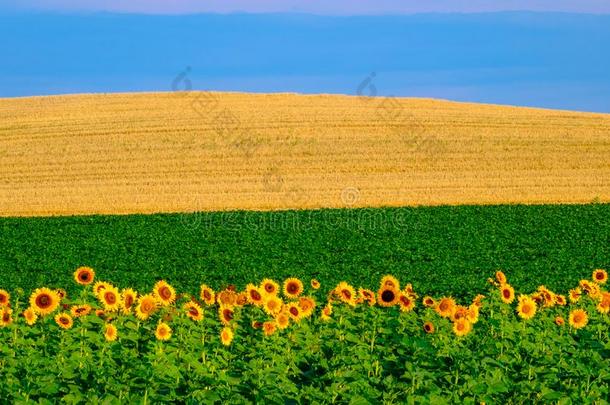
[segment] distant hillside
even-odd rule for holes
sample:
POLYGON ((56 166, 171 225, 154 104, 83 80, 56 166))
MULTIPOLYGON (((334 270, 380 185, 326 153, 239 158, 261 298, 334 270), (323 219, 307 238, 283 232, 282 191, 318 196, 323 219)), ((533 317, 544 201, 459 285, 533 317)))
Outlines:
POLYGON ((610 200, 610 115, 459 103, 426 99, 394 99, 320 95, 212 93, 179 92, 0 99, 0 214, 4 216, 26 216, 115 213, 183 212, 205 210, 269 210, 298 208, 515 203, 576 203, 610 200))

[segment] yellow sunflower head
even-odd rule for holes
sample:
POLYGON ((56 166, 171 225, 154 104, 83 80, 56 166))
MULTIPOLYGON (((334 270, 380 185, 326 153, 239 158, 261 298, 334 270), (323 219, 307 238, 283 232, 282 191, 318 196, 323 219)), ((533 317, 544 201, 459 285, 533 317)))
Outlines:
POLYGON ((237 294, 232 290, 226 289, 224 290, 219 292, 217 295, 216 299, 219 305, 224 306, 233 306, 236 304, 237 298, 237 294))
POLYGON ((106 312, 111 312, 118 311, 121 305, 121 297, 118 288, 113 286, 108 286, 101 291, 98 295, 98 299, 99 299, 106 312))
POLYGON ((194 321, 199 321, 203 320, 204 315, 201 306, 193 301, 188 301, 190 302, 185 303, 183 307, 186 312, 187 317, 194 321))
POLYGON ((453 331, 456 336, 460 337, 468 335, 472 329, 472 324, 465 318, 460 318, 453 323, 453 331))
POLYGON ((323 321, 327 321, 331 319, 331 317, 333 310, 332 305, 330 302, 325 305, 321 312, 321 318, 323 321))
POLYGON ((242 307, 248 303, 248 296, 247 292, 243 291, 243 292, 238 293, 236 297, 236 301, 235 302, 236 306, 242 307))
POLYGON ((235 316, 233 308, 230 306, 220 306, 218 311, 220 320, 224 325, 228 326, 235 316))
POLYGON ((569 325, 575 329, 579 329, 583 328, 587 325, 588 321, 588 316, 586 312, 584 310, 580 309, 575 309, 570 312, 569 317, 569 325))
POLYGON ((45 287, 34 290, 30 297, 30 307, 34 310, 37 315, 46 315, 50 314, 55 311, 58 307, 60 303, 60 299, 56 292, 45 287))
POLYGON ((109 323, 105 325, 104 334, 104 336, 106 341, 111 342, 116 341, 116 340, 118 336, 118 332, 116 326, 113 324, 109 323))
POLYGON ((266 298, 263 308, 266 313, 272 316, 274 316, 278 314, 282 309, 283 305, 283 303, 282 299, 275 295, 271 295, 266 298))
POLYGON ((271 279, 266 278, 261 282, 260 287, 260 291, 265 295, 277 295, 279 292, 279 284, 273 280, 271 279))
POLYGON ((605 269, 597 269, 593 271, 592 276, 593 281, 599 284, 604 284, 606 283, 608 279, 608 275, 605 269))
POLYGON ((507 283, 507 279, 505 275, 502 271, 498 270, 497 272, 496 270, 495 277, 496 279, 499 284, 503 284, 507 283))
POLYGON ((443 317, 448 318, 452 317, 455 311, 456 307, 455 300, 451 297, 443 297, 437 304, 435 309, 438 314, 443 317))
POLYGON ((93 269, 89 267, 78 267, 74 273, 74 279, 78 284, 83 285, 88 285, 93 282, 95 277, 95 273, 93 269))
POLYGON ((569 299, 571 303, 575 303, 578 302, 582 295, 582 290, 578 287, 574 288, 569 290, 569 299))
POLYGON ((382 288, 386 287, 391 288, 396 290, 400 290, 400 284, 397 278, 394 277, 390 275, 385 275, 381 280, 380 287, 382 288))
POLYGON ((264 322, 262 327, 265 336, 270 336, 274 334, 276 330, 276 322, 272 321, 267 321, 265 322, 264 322))
POLYGON ((27 324, 31 326, 35 324, 38 318, 38 317, 35 311, 34 311, 31 307, 26 309, 23 313, 23 315, 27 324))
POLYGON ((3 327, 10 325, 13 321, 12 315, 12 311, 9 307, 5 307, 0 309, 0 326, 3 327))
POLYGON ((10 295, 6 290, 2 289, 0 289, 0 308, 8 306, 10 302, 10 295))
POLYGON ((215 293, 213 289, 212 289, 208 286, 204 284, 200 286, 200 297, 203 302, 207 305, 213 305, 215 302, 215 293))
POLYGON ((502 301, 506 304, 510 304, 514 301, 515 297, 515 295, 514 288, 508 284, 502 284, 500 287, 500 296, 502 301))
POLYGON ((172 334, 172 330, 167 323, 163 322, 159 322, 156 329, 155 334, 156 339, 160 341, 166 341, 170 339, 172 334))
POLYGON ((102 281, 97 281, 93 286, 93 292, 98 298, 99 296, 99 294, 105 289, 112 286, 110 283, 102 281))
POLYGON ((82 305, 73 305, 70 309, 71 315, 75 318, 76 318, 88 315, 91 311, 92 310, 91 306, 90 306, 86 304, 82 305))
POLYGON ((362 302, 366 301, 370 307, 376 304, 376 300, 375 293, 369 289, 359 288, 358 291, 359 297, 358 299, 362 302))
POLYGON ((315 290, 317 290, 319 289, 321 285, 319 281, 316 279, 312 279, 310 282, 311 287, 315 290))
POLYGON ((309 317, 313 314, 316 304, 315 300, 313 298, 309 297, 300 297, 298 303, 302 311, 303 317, 309 317))
POLYGON ((431 334, 435 332, 435 327, 433 323, 429 321, 427 321, 423 324, 423 328, 426 333, 431 334))
POLYGON ((234 337, 233 331, 230 327, 226 326, 222 330, 220 334, 221 341, 223 345, 228 346, 230 345, 234 337))
POLYGON ((140 320, 145 320, 149 318, 157 309, 158 304, 156 299, 151 294, 147 294, 140 297, 137 304, 135 309, 136 315, 140 320))
POLYGON ((554 321, 557 326, 563 326, 565 323, 565 321, 563 317, 559 316, 557 316, 554 321))
POLYGON ((246 286, 246 290, 247 298, 249 303, 256 306, 260 306, 264 303, 264 299, 263 295, 259 289, 258 287, 251 283, 246 286))
POLYGON ((412 311, 415 307, 415 300, 411 298, 408 294, 402 293, 401 293, 398 299, 398 303, 402 312, 408 312, 412 311))
POLYGON ((430 296, 424 296, 424 298, 422 300, 423 305, 428 308, 434 308, 436 304, 435 300, 430 296))
POLYGON ((176 293, 174 288, 164 280, 159 280, 155 285, 153 289, 153 295, 157 301, 161 306, 169 306, 175 301, 176 297, 176 293))
POLYGON ((70 329, 73 325, 73 320, 71 316, 69 314, 65 313, 59 313, 54 318, 57 325, 63 329, 70 329))
POLYGON ((284 281, 283 288, 284 295, 288 298, 298 298, 302 293, 304 289, 303 283, 297 278, 289 278, 284 281))
POLYGON ((377 294, 377 302, 380 306, 385 307, 390 307, 395 305, 398 303, 401 293, 398 289, 387 285, 383 285, 379 290, 377 294))
POLYGON ((525 295, 521 295, 518 300, 517 311, 518 316, 525 320, 531 319, 535 316, 537 309, 537 303, 532 298, 525 295))
POLYGON ((555 296, 555 300, 556 304, 562 306, 566 306, 567 304, 566 296, 558 294, 556 295, 555 296))
POLYGON ((354 287, 344 281, 339 283, 336 287, 334 291, 335 295, 343 302, 349 304, 347 305, 355 306, 357 301, 357 296, 354 287))
POLYGON ((287 312, 291 319, 297 322, 301 320, 303 316, 303 312, 300 307, 298 303, 292 302, 291 302, 286 305, 286 308, 287 312))
POLYGON ((279 329, 285 329, 289 326, 290 320, 290 316, 287 311, 281 311, 276 317, 276 322, 279 329))
POLYGON ((123 313, 126 315, 130 314, 133 308, 135 303, 137 302, 138 296, 137 292, 130 288, 122 290, 121 297, 120 307, 123 313))

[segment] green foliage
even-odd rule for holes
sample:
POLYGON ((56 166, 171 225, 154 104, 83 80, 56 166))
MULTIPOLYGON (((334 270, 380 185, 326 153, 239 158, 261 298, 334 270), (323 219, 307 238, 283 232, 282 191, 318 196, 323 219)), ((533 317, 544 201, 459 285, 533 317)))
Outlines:
POLYGON ((0 218, 0 287, 31 289, 35 286, 46 285, 57 287, 70 285, 70 272, 80 265, 86 265, 102 272, 119 285, 147 289, 151 280, 164 278, 182 290, 189 289, 196 294, 196 285, 204 282, 216 288, 232 283, 241 288, 250 280, 270 276, 280 279, 290 276, 319 279, 323 285, 334 285, 343 278, 355 284, 372 285, 384 274, 391 273, 408 280, 419 290, 465 297, 485 287, 485 276, 498 269, 504 269, 516 287, 533 288, 535 283, 543 283, 553 289, 563 290, 576 282, 583 269, 610 268, 610 204, 554 206, 471 206, 270 212, 239 212, 162 215, 104 216, 49 218, 0 218))

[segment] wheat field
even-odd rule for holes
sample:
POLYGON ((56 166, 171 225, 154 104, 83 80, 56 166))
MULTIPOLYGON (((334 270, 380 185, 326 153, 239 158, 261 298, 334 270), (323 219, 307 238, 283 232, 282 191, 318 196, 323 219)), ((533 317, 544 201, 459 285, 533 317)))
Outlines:
POLYGON ((521 203, 577 203, 610 201, 610 115, 462 103, 425 99, 369 98, 355 96, 189 92, 58 96, 0 99, 0 216, 28 216, 178 212, 243 209, 270 210, 299 208, 521 203))

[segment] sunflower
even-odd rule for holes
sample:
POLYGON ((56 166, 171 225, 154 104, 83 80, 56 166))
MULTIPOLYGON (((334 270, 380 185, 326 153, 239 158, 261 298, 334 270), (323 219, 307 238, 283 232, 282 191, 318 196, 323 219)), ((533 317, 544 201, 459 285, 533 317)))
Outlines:
POLYGON ((91 311, 92 310, 91 306, 85 304, 83 305, 73 305, 70 309, 71 315, 75 318, 88 315, 91 311))
POLYGON ((435 327, 433 323, 429 321, 427 321, 423 324, 423 328, 426 333, 431 334, 435 332, 435 327))
POLYGON ((121 305, 120 294, 118 288, 113 286, 108 286, 99 293, 98 297, 102 304, 106 312, 111 312, 118 311, 121 305))
POLYGON ((88 285, 92 283, 94 281, 95 273, 93 269, 89 267, 78 267, 74 273, 74 279, 78 284, 83 285, 88 285))
POLYGON ((519 316, 523 319, 528 320, 534 317, 536 313, 537 309, 537 304, 532 298, 525 295, 520 295, 517 307, 517 312, 519 316))
POLYGON ((543 306, 546 307, 550 307, 554 306, 556 301, 555 298, 555 294, 550 290, 544 286, 540 286, 538 290, 539 293, 542 298, 543 306))
POLYGON ((183 307, 185 309, 187 317, 194 321, 199 321, 203 320, 204 314, 203 316, 203 311, 200 305, 193 301, 188 301, 190 302, 185 303, 183 307))
POLYGON ((377 296, 377 301, 379 305, 385 307, 389 307, 393 306, 397 304, 401 293, 398 289, 387 285, 383 285, 378 291, 377 296))
POLYGON ((163 322, 160 322, 157 326, 155 333, 156 340, 165 341, 169 340, 172 334, 172 330, 167 323, 163 322))
POLYGON ((104 317, 105 313, 104 310, 100 309, 96 309, 95 311, 95 315, 101 318, 104 317))
POLYGON ((235 305, 237 300, 237 295, 234 291, 229 289, 225 289, 225 290, 219 292, 216 297, 216 300, 220 306, 229 306, 231 307, 235 305))
POLYGON ((591 290, 594 283, 592 283, 588 280, 580 280, 579 285, 582 290, 585 294, 589 294, 591 290))
POLYGON ((500 285, 505 284, 507 283, 507 279, 505 275, 502 271, 498 270, 495 274, 495 277, 498 283, 500 283, 500 285))
POLYGON ((479 306, 473 303, 468 308, 466 315, 466 319, 470 321, 471 323, 472 324, 476 324, 478 322, 479 318, 479 306))
POLYGON ((290 316, 287 311, 281 311, 275 318, 277 325, 279 329, 285 329, 289 326, 290 320, 290 316))
POLYGON ((455 300, 451 297, 443 297, 437 304, 435 308, 436 312, 441 316, 447 318, 451 317, 454 313, 456 304, 455 305, 455 300))
POLYGON ((260 287, 260 288, 263 293, 263 294, 270 295, 277 295, 279 292, 279 284, 273 280, 271 279, 266 278, 261 282, 260 287))
POLYGON ((12 314, 12 310, 8 307, 7 307, 0 309, 0 326, 5 327, 9 325, 13 322, 12 314))
POLYGON ((289 298, 298 298, 302 293, 304 289, 303 283, 297 278, 289 278, 284 281, 283 286, 283 291, 285 296, 289 298))
POLYGON ((331 319, 331 317, 333 310, 332 305, 331 303, 327 303, 325 307, 322 309, 321 314, 321 318, 323 321, 327 321, 331 319))
POLYGON ((380 288, 388 287, 393 289, 400 290, 400 284, 397 278, 394 277, 390 275, 386 275, 382 277, 380 284, 380 288))
POLYGON ((232 329, 228 327, 224 327, 221 332, 220 335, 221 341, 223 345, 228 346, 230 345, 234 337, 234 335, 232 329))
POLYGON ((29 300, 31 308, 35 311, 37 315, 46 315, 51 313, 55 311, 59 305, 60 299, 56 292, 49 289, 45 287, 35 290, 30 297, 30 300, 29 300))
POLYGON ((218 311, 220 320, 223 324, 228 326, 233 319, 234 317, 234 312, 231 306, 221 306, 218 311))
POLYGON ((69 314, 65 313, 60 313, 55 316, 55 321, 61 328, 66 329, 70 329, 73 325, 73 320, 71 316, 69 314))
POLYGON ((596 300, 600 300, 602 295, 602 292, 600 286, 597 284, 593 284, 592 283, 591 288, 588 294, 591 299, 596 300))
POLYGON ((137 317, 141 320, 145 320, 149 318, 157 309, 158 304, 155 298, 151 294, 147 294, 140 297, 136 306, 135 311, 137 317))
POLYGON ((422 300, 423 305, 426 307, 431 308, 435 307, 436 304, 434 299, 430 296, 425 296, 422 300))
POLYGON ((263 322, 254 320, 254 321, 251 322, 251 325, 253 329, 261 329, 263 325, 263 322))
POLYGON ((310 317, 315 309, 316 303, 314 299, 310 297, 301 297, 299 300, 299 305, 302 311, 303 315, 303 317, 310 317))
POLYGON ((608 300, 602 300, 596 307, 597 311, 602 314, 608 314, 610 311, 610 301, 608 300))
POLYGON ((557 326, 563 326, 565 323, 565 321, 563 317, 559 316, 557 316, 554 321, 557 326))
POLYGON ((215 301, 215 292, 211 288, 204 284, 200 286, 200 297, 203 302, 207 305, 213 305, 215 301))
POLYGON ((569 299, 571 303, 575 303, 579 301, 579 300, 582 295, 582 290, 578 287, 574 288, 569 290, 569 299))
POLYGON ((8 306, 8 305, 10 301, 10 295, 6 290, 2 289, 0 289, 0 308, 3 307, 8 306))
POLYGON ((319 281, 316 279, 312 279, 310 282, 311 287, 315 290, 317 290, 319 289, 321 285, 319 281))
POLYGON ((280 298, 275 295, 269 295, 265 301, 263 308, 266 313, 272 316, 274 316, 278 314, 281 310, 283 306, 283 302, 281 298, 280 298))
POLYGON ((248 303, 248 294, 245 292, 241 292, 236 295, 235 305, 241 307, 242 307, 248 303))
POLYGON ((403 293, 401 293, 398 300, 398 303, 402 312, 408 312, 414 309, 415 307, 415 300, 403 293))
POLYGON ((271 336, 276 330, 276 322, 270 321, 266 321, 268 322, 264 322, 262 327, 265 336, 271 336))
POLYGON ((111 342, 115 341, 117 339, 118 335, 117 329, 115 325, 109 323, 105 325, 104 336, 106 340, 106 341, 111 342))
POLYGON ((93 286, 93 293, 97 296, 105 289, 112 286, 110 283, 102 281, 97 281, 93 286))
POLYGON ((302 317, 303 317, 303 313, 298 303, 293 302, 289 302, 286 306, 288 314, 292 320, 299 322, 302 317))
POLYGON ((507 304, 511 304, 514 300, 515 299, 515 295, 514 288, 508 284, 503 284, 500 288, 500 293, 502 301, 507 304))
POLYGON ((169 284, 163 280, 159 280, 155 285, 153 289, 153 295, 157 301, 161 306, 169 306, 175 301, 176 297, 175 289, 169 284))
POLYGON ((558 295, 560 294, 556 295, 555 296, 555 301, 557 305, 563 306, 567 305, 566 297, 563 295, 558 295))
POLYGON ((583 328, 587 325, 588 321, 588 317, 587 313, 583 310, 581 309, 577 309, 572 311, 571 311, 569 315, 569 324, 575 329, 579 329, 583 328))
POLYGON ((456 336, 464 336, 468 334, 472 330, 472 326, 470 322, 466 319, 465 318, 461 318, 459 319, 453 323, 453 332, 454 332, 456 336))
POLYGON ((345 282, 340 282, 335 289, 335 294, 339 297, 341 301, 348 304, 352 306, 356 306, 356 293, 354 287, 349 284, 345 282))
POLYGON ((250 283, 246 286, 246 290, 247 298, 249 303, 256 306, 260 306, 264 303, 264 299, 262 294, 261 293, 261 292, 255 285, 250 283))
POLYGON ((123 314, 127 315, 131 313, 132 308, 138 297, 137 292, 132 289, 128 288, 123 290, 121 294, 121 299, 120 306, 122 310, 123 314))
POLYGON ((372 290, 360 288, 358 289, 359 299, 359 300, 366 301, 368 302, 369 306, 372 306, 376 304, 376 299, 375 294, 372 290))
POLYGON ((23 315, 27 324, 31 326, 37 321, 38 317, 34 310, 31 307, 26 309, 23 313, 23 315))
POLYGON ((606 271, 602 269, 595 269, 592 274, 592 278, 596 283, 600 284, 604 284, 606 283, 608 279, 608 275, 606 271))
POLYGON ((450 319, 454 322, 462 318, 466 318, 468 314, 468 308, 462 305, 456 305, 452 315, 451 315, 450 319))
POLYGON ((485 296, 481 294, 478 294, 473 300, 473 304, 480 308, 482 307, 482 300, 485 299, 485 296))

